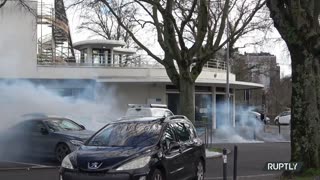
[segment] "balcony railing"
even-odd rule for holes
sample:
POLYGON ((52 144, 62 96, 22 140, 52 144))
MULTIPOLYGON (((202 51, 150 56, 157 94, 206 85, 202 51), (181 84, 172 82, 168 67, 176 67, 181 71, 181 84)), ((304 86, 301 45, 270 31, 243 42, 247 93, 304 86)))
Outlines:
MULTIPOLYGON (((38 59, 38 66, 44 66, 67 67, 84 67, 117 68, 157 68, 161 69, 165 67, 149 56, 145 55, 137 55, 123 56, 121 59, 120 56, 114 56, 112 60, 104 54, 94 54, 92 58, 88 58, 87 56, 80 56, 80 54, 76 56, 76 63, 67 62, 62 58, 56 57, 45 60, 38 59)), ((226 70, 226 64, 224 61, 212 59, 204 65, 204 69, 226 70)))

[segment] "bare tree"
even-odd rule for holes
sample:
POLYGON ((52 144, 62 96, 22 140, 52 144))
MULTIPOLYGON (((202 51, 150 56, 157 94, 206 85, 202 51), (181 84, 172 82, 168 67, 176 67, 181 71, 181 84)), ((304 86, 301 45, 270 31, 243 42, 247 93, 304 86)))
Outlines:
MULTIPOLYGON (((19 6, 23 7, 25 9, 29 12, 33 14, 35 17, 36 15, 36 9, 33 9, 29 4, 28 0, 15 0, 14 2, 19 6)), ((4 7, 9 1, 12 1, 10 0, 0 0, 0 9, 4 7)))
MULTIPOLYGON (((111 13, 106 6, 100 3, 93 4, 89 2, 85 7, 86 7, 85 13, 81 13, 80 17, 83 21, 78 28, 83 30, 87 30, 97 35, 106 39, 122 40, 126 43, 126 47, 132 47, 136 46, 132 40, 128 32, 123 29, 115 18, 111 13)), ((134 6, 125 6, 127 0, 119 0, 117 1, 111 1, 110 6, 114 9, 116 9, 115 12, 120 19, 121 23, 124 25, 133 33, 135 25, 134 20, 134 16, 137 12, 137 8, 134 6)))
POLYGON ((320 0, 307 0, 303 1, 293 0, 268 0, 267 6, 270 8, 270 15, 274 22, 275 26, 286 43, 291 54, 292 66, 292 103, 291 108, 292 112, 291 121, 291 161, 296 162, 303 162, 303 169, 305 170, 309 168, 320 168, 320 105, 320 67, 319 63, 320 59, 320 25, 319 21, 320 9, 320 0))
POLYGON ((292 88, 291 77, 284 77, 278 81, 274 82, 270 87, 267 92, 267 97, 268 97, 267 101, 268 107, 270 107, 269 111, 268 111, 271 115, 275 116, 282 112, 291 107, 291 100, 292 88))
POLYGON ((1 8, 6 4, 7 0, 0 0, 0 8, 1 8))
MULTIPOLYGON (((135 6, 139 7, 139 12, 135 17, 135 23, 143 29, 147 27, 151 27, 155 29, 157 40, 164 53, 164 56, 158 56, 150 50, 150 48, 143 44, 141 37, 136 36, 133 31, 126 26, 123 22, 123 18, 117 12, 117 8, 113 7, 112 1, 102 0, 91 1, 92 5, 101 3, 106 6, 117 20, 120 25, 143 50, 150 56, 165 67, 168 76, 172 82, 179 89, 180 97, 181 113, 185 115, 193 121, 195 115, 194 104, 194 85, 204 66, 210 59, 214 58, 216 52, 223 48, 232 39, 237 40, 239 35, 244 33, 254 19, 256 14, 265 4, 265 0, 220 0, 216 1, 200 0, 128 0, 126 6, 135 6), (238 17, 231 21, 232 32, 230 38, 225 38, 225 30, 228 14, 235 14, 231 17, 238 17)), ((83 2, 83 0, 78 0, 76 4, 83 2)))

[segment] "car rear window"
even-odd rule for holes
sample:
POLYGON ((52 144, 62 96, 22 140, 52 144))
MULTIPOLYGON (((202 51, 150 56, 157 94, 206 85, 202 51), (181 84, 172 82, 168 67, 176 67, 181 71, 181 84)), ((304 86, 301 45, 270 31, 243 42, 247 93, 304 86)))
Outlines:
POLYGON ((152 109, 152 115, 156 117, 161 117, 165 116, 167 110, 165 109, 161 109, 157 108, 159 109, 152 109))
POLYGON ((147 117, 152 116, 151 110, 149 109, 133 108, 129 108, 131 109, 128 109, 125 116, 128 117, 138 117, 136 116, 147 117))

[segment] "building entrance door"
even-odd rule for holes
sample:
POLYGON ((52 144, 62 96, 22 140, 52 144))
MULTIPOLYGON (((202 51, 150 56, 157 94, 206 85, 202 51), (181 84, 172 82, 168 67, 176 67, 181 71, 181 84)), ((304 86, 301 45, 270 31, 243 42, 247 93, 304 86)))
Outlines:
POLYGON ((196 94, 195 97, 195 121, 198 121, 211 124, 212 122, 212 94, 196 94))
POLYGON ((167 101, 168 109, 170 109, 175 115, 180 114, 180 100, 179 93, 168 93, 167 96, 167 101))

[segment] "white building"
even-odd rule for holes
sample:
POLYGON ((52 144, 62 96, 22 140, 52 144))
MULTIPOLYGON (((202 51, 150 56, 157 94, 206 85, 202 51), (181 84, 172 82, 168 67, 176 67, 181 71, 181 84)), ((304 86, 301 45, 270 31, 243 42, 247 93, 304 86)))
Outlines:
POLYGON ((260 83, 264 85, 264 89, 267 90, 270 88, 275 81, 280 81, 280 67, 277 63, 276 58, 276 56, 269 54, 271 53, 266 53, 260 52, 262 53, 245 53, 246 62, 248 66, 251 70, 250 69, 251 75, 251 80, 254 82, 260 83))
MULTIPOLYGON (((65 96, 76 96, 89 86, 93 88, 92 95, 93 100, 98 101, 105 95, 103 90, 110 87, 115 88, 118 103, 123 111, 127 108, 127 103, 162 103, 167 104, 172 111, 176 113, 178 109, 178 91, 172 84, 168 77, 164 68, 158 64, 152 61, 146 61, 147 57, 136 55, 134 50, 122 48, 124 42, 111 40, 90 40, 73 43, 76 52, 74 59, 62 59, 63 49, 60 55, 55 51, 44 56, 44 51, 48 52, 50 48, 46 43, 46 39, 39 35, 40 33, 37 27, 37 18, 22 8, 18 7, 10 0, 0 11, 0 59, 1 63, 0 70, 0 77, 2 80, 15 79, 26 79, 38 84, 42 84, 50 89, 55 89, 65 96)), ((224 101, 226 81, 226 66, 223 61, 213 60, 206 64, 201 74, 196 82, 195 103, 197 107, 198 116, 196 120, 207 119, 211 122, 214 128, 219 128, 223 122, 224 118, 218 118, 222 115, 218 110, 221 102, 224 101)), ((230 82, 232 107, 234 115, 234 92, 239 89, 263 88, 263 85, 254 83, 235 81, 235 74, 230 74, 230 82)), ((37 2, 31 2, 32 7, 36 8, 37 2)))

